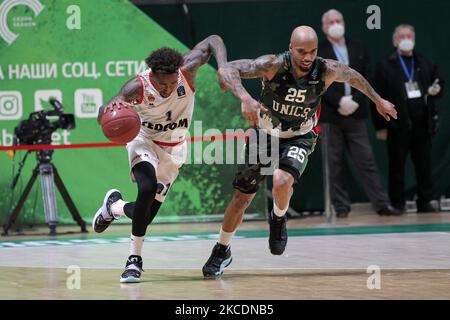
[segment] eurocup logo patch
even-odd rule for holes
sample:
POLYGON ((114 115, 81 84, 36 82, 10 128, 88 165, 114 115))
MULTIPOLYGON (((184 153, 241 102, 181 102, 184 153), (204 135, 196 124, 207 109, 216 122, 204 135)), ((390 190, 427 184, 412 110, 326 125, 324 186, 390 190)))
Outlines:
POLYGON ((154 102, 156 98, 155 97, 154 95, 150 94, 149 95, 148 93, 147 98, 149 102, 154 102))
POLYGON ((179 86, 177 89, 177 93, 179 97, 182 97, 186 95, 186 92, 184 86, 179 86))
POLYGON ((317 67, 315 67, 312 72, 311 75, 311 79, 313 80, 317 80, 317 76, 318 70, 317 72, 317 67))
MULTIPOLYGON (((40 14, 44 7, 38 0, 4 0, 0 5, 0 36, 9 46, 15 41, 19 34, 14 34, 9 28, 7 24, 7 19, 9 11, 16 6, 20 5, 24 5, 30 8, 33 12, 35 16, 40 14)), ((26 16, 22 17, 14 17, 14 25, 21 26, 35 26, 35 23, 33 22, 31 17, 26 16)))
POLYGON ((318 73, 317 66, 315 66, 310 75, 310 79, 312 79, 308 81, 308 84, 312 85, 317 84, 320 82, 316 79, 318 78, 318 73))

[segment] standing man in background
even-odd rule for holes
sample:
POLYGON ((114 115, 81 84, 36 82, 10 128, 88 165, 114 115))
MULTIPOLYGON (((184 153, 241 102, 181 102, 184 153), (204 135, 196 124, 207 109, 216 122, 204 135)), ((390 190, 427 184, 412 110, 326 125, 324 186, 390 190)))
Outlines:
POLYGON ((381 94, 394 103, 398 109, 398 121, 386 123, 374 113, 374 119, 378 139, 387 140, 389 163, 389 194, 392 204, 401 211, 405 211, 405 185, 404 181, 406 158, 409 152, 414 166, 417 183, 417 212, 433 212, 437 210, 429 203, 432 199, 431 150, 432 136, 436 129, 434 120, 435 110, 435 99, 442 95, 443 82, 438 73, 436 65, 427 58, 414 50, 415 42, 415 31, 413 25, 401 24, 395 28, 392 40, 396 50, 381 61, 376 70, 374 81, 374 86, 381 94))
MULTIPOLYGON (((366 121, 368 114, 366 96, 361 92, 354 89, 347 83, 333 83, 323 97, 321 118, 320 122, 328 136, 328 162, 330 170, 330 187, 331 199, 337 217, 347 217, 351 209, 351 199, 344 185, 345 175, 345 165, 344 150, 348 151, 356 168, 363 187, 376 212, 381 215, 395 215, 400 213, 389 205, 389 199, 380 182, 376 164, 370 143, 366 121)), ((319 56, 338 60, 356 70, 363 76, 367 78, 369 73, 369 58, 366 47, 359 43, 344 37, 345 28, 343 15, 333 8, 322 15, 322 29, 327 38, 319 44, 319 56)))

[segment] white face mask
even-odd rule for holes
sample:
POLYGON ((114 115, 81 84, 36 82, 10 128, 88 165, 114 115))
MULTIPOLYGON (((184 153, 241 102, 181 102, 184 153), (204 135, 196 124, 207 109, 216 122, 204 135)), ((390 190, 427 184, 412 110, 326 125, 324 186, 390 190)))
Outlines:
POLYGON ((414 41, 410 39, 403 39, 398 43, 398 47, 401 51, 406 52, 408 52, 414 49, 414 45, 415 45, 414 41))
POLYGON ((342 24, 336 23, 329 27, 328 32, 331 37, 335 39, 339 39, 344 36, 345 30, 344 26, 342 24))

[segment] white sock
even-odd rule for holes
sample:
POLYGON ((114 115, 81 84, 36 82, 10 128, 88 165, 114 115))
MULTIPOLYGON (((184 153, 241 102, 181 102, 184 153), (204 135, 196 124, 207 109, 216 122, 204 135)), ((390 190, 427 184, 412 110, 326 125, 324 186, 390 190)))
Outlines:
POLYGON ((125 204, 128 203, 120 199, 119 200, 113 203, 110 208, 111 210, 111 212, 115 219, 118 219, 124 215, 125 215, 124 208, 125 204))
POLYGON ((286 213, 288 208, 288 206, 284 209, 282 209, 278 208, 276 204, 275 203, 274 201, 273 206, 273 210, 275 215, 279 217, 283 217, 286 213))
POLYGON ((232 232, 225 232, 221 227, 218 243, 219 243, 223 245, 228 246, 230 243, 236 231, 236 230, 232 232))
POLYGON ((131 234, 130 255, 136 255, 141 256, 142 248, 144 240, 145 237, 139 237, 132 235, 131 234))

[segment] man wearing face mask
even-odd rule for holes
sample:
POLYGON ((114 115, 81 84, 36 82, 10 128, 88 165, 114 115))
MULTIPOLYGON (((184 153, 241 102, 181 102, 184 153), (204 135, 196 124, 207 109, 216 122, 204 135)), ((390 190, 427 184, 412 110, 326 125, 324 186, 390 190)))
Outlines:
MULTIPOLYGON (((366 97, 360 91, 353 89, 348 83, 333 83, 323 97, 322 110, 320 122, 328 138, 328 164, 330 171, 330 190, 331 200, 337 217, 347 217, 351 207, 351 200, 344 184, 345 170, 344 149, 348 151, 354 165, 357 170, 365 192, 377 213, 381 215, 395 215, 400 213, 390 206, 388 195, 382 188, 369 139, 366 121, 368 114, 366 97)), ((336 59, 361 73, 366 78, 369 72, 369 60, 367 49, 361 44, 344 37, 345 29, 343 15, 334 8, 322 14, 322 29, 327 38, 319 44, 319 55, 325 58, 336 59)))
POLYGON ((436 130, 435 115, 435 99, 442 95, 443 79, 438 75, 437 66, 427 58, 414 50, 415 42, 415 35, 414 26, 403 24, 395 28, 392 41, 396 50, 382 60, 376 70, 374 81, 374 85, 382 95, 394 102, 398 109, 398 120, 387 125, 375 113, 373 117, 378 139, 387 140, 387 145, 389 161, 389 194, 392 204, 401 210, 405 211, 405 185, 404 180, 406 159, 409 152, 414 166, 417 185, 417 212, 433 212, 437 210, 429 203, 432 199, 431 154, 432 137, 436 130))

